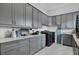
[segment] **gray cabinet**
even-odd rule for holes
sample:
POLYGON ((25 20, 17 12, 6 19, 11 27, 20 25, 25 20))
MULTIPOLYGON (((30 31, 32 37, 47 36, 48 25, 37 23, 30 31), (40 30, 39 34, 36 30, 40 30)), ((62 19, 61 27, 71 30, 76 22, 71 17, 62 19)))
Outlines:
POLYGON ((48 16, 48 26, 52 26, 53 25, 52 23, 53 19, 52 21, 52 16, 48 16))
POLYGON ((24 40, 20 40, 16 41, 18 40, 15 41, 3 43, 0 45, 1 47, 0 46, 1 51, 0 54, 3 55, 28 55, 29 53, 29 39, 22 39, 24 40))
POLYGON ((41 38, 37 37, 32 37, 34 38, 30 38, 30 54, 33 54, 37 52, 37 50, 38 52, 40 48, 41 50, 41 38))
POLYGON ((0 3, 0 24, 4 25, 8 24, 6 25, 11 25, 12 23, 12 12, 11 14, 12 10, 12 5, 9 3, 0 3))
POLYGON ((57 25, 61 25, 61 15, 57 15, 59 16, 56 16, 56 21, 57 25))
POLYGON ((32 6, 31 6, 28 4, 26 4, 26 27, 32 27, 32 6))
POLYGON ((46 17, 44 19, 45 25, 48 25, 48 16, 47 15, 43 16, 46 17))
POLYGON ((41 38, 42 38, 41 42, 42 40, 41 44, 41 47, 44 48, 46 44, 46 36, 44 35, 43 34, 41 38))
POLYGON ((33 8, 33 28, 38 28, 38 23, 39 17, 37 16, 39 16, 38 12, 39 13, 37 9, 35 8, 33 8))
POLYGON ((13 4, 13 8, 14 16, 13 14, 14 18, 13 17, 14 20, 14 24, 20 26, 25 26, 25 4, 21 3, 15 3, 17 4, 13 4))
POLYGON ((67 16, 68 15, 64 14, 62 15, 61 16, 61 20, 62 18, 61 23, 61 28, 67 28, 66 24, 67 22, 67 16))
POLYGON ((70 34, 62 34, 61 38, 63 42, 63 45, 70 46, 72 47, 72 42, 73 36, 70 34))
POLYGON ((68 13, 70 14, 66 14, 67 16, 67 20, 66 18, 67 24, 66 22, 67 28, 73 28, 73 22, 72 13, 68 13))
POLYGON ((45 47, 45 44, 46 40, 45 35, 40 35, 42 34, 36 36, 23 39, 20 39, 13 41, 2 43, 0 43, 0 55, 26 55, 33 54, 37 52, 41 49, 45 47))
POLYGON ((42 24, 44 25, 48 25, 48 16, 44 14, 42 14, 42 24))
POLYGON ((42 26, 42 12, 39 11, 38 15, 39 13, 38 18, 38 28, 41 28, 42 26))
POLYGON ((44 25, 44 14, 42 12, 42 25, 44 25))
POLYGON ((52 18, 52 25, 56 25, 56 17, 54 15, 52 18))

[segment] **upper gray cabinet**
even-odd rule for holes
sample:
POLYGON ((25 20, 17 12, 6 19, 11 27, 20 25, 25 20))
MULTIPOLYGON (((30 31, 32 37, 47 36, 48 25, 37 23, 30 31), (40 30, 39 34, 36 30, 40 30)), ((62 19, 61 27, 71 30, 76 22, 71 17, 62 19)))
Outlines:
POLYGON ((44 25, 44 14, 42 12, 42 25, 44 25))
POLYGON ((35 8, 33 8, 33 28, 38 28, 38 18, 39 14, 37 13, 39 13, 37 9, 35 8))
POLYGON ((43 16, 42 23, 42 24, 47 26, 48 24, 48 16, 44 14, 43 14, 42 18, 43 16))
POLYGON ((53 22, 52 17, 52 16, 48 16, 48 26, 52 26, 52 20, 53 22))
POLYGON ((32 27, 32 6, 28 4, 26 4, 26 27, 32 27))
POLYGON ((38 15, 39 13, 38 18, 38 28, 41 28, 42 26, 42 12, 39 11, 38 15))
POLYGON ((45 15, 45 22, 44 20, 46 26, 47 24, 48 26, 48 17, 49 16, 45 15))
POLYGON ((62 15, 61 16, 61 20, 62 18, 61 23, 61 28, 67 28, 66 24, 67 22, 67 16, 68 15, 64 14, 62 15))
POLYGON ((14 24, 18 25, 19 26, 25 26, 25 4, 21 3, 16 3, 14 4, 13 5, 14 17, 14 24))
POLYGON ((12 13, 10 12, 12 12, 11 8, 12 10, 12 5, 9 3, 0 3, 0 24, 4 25, 9 24, 7 25, 12 24, 12 13))
POLYGON ((54 15, 52 18, 52 25, 56 25, 56 17, 54 15))
POLYGON ((57 15, 59 16, 56 16, 56 23, 57 25, 61 25, 61 15, 57 15))
POLYGON ((65 15, 67 15, 67 20, 66 18, 67 21, 66 26, 67 24, 67 28, 73 28, 73 22, 72 13, 70 13, 65 15))

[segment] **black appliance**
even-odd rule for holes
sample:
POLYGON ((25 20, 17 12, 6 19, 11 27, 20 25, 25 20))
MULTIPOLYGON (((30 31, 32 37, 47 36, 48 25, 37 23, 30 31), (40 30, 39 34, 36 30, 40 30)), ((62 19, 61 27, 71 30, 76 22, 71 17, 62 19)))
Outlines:
POLYGON ((43 34, 46 34, 46 46, 48 46, 52 45, 55 41, 55 32, 45 31, 40 32, 43 34))
POLYGON ((78 39, 79 37, 79 15, 77 15, 76 18, 76 35, 78 39))

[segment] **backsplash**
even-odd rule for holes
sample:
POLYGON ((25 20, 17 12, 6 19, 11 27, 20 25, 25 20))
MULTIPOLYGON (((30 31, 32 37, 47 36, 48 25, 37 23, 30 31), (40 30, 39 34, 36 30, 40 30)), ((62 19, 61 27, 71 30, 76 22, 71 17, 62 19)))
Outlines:
POLYGON ((42 28, 34 29, 33 30, 34 32, 39 31, 40 32, 45 30, 52 31, 50 32, 56 31, 57 27, 58 26, 51 26, 53 27, 46 26, 42 26, 42 28))
POLYGON ((12 29, 18 30, 18 28, 0 28, 0 38, 4 38, 5 37, 5 33, 8 31, 12 31, 12 29))

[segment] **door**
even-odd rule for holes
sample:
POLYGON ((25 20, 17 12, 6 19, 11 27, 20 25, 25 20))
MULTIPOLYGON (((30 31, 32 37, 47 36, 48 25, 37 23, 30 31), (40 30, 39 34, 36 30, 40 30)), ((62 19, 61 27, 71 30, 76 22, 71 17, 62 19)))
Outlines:
POLYGON ((10 25, 8 24, 12 24, 12 4, 8 3, 0 3, 0 24, 6 25, 6 24, 10 25))
POLYGON ((37 9, 35 8, 33 8, 33 28, 38 28, 38 24, 39 22, 38 23, 39 18, 39 14, 37 13, 39 13, 37 9))
POLYGON ((25 26, 25 4, 21 3, 15 3, 14 5, 13 3, 14 15, 14 24, 16 24, 18 26, 25 26))
POLYGON ((32 27, 32 6, 31 6, 28 4, 26 4, 26 27, 32 27))

